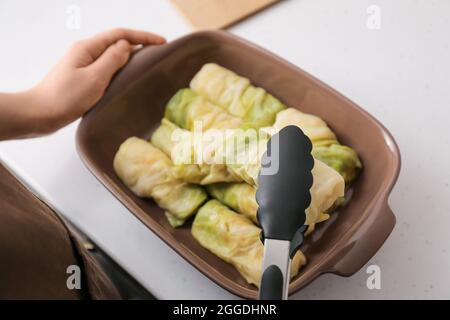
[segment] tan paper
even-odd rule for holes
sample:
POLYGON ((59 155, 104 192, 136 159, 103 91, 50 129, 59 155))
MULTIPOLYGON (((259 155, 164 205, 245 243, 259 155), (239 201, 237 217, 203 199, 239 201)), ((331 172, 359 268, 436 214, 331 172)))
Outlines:
POLYGON ((179 10, 186 18, 195 29, 215 29, 227 27, 245 18, 270 5, 279 1, 280 0, 171 0, 179 10))

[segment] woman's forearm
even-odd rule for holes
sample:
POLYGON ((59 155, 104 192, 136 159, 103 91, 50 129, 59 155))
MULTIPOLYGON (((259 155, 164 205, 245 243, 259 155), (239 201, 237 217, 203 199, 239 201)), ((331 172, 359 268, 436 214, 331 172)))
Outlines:
POLYGON ((49 109, 42 106, 43 100, 37 89, 31 89, 26 91, 14 93, 0 93, 0 140, 31 137, 50 133, 54 130, 53 121, 53 115, 48 112, 44 112, 49 109))
POLYGON ((76 42, 40 83, 32 89, 18 93, 0 93, 0 140, 30 137, 51 133, 77 119, 90 109, 100 99, 114 74, 126 64, 134 47, 138 45, 155 45, 164 43, 165 39, 149 32, 119 28, 107 31, 87 39, 76 42))

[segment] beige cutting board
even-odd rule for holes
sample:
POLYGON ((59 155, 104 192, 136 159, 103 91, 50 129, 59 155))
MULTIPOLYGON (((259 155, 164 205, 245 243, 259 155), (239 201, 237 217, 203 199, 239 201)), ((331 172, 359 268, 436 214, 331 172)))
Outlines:
POLYGON ((280 0, 171 0, 180 11, 195 29, 214 29, 226 27, 264 8, 269 5, 279 1, 280 0))

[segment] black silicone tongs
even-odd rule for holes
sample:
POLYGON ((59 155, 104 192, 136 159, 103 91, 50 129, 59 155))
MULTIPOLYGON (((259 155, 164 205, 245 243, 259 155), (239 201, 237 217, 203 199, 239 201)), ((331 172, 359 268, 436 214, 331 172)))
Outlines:
POLYGON ((271 137, 267 144, 267 149, 262 158, 262 164, 258 179, 258 187, 256 195, 256 199, 259 206, 257 217, 262 229, 261 238, 264 244, 264 254, 262 274, 260 285, 259 298, 264 300, 287 299, 290 276, 290 266, 291 260, 303 241, 303 234, 306 229, 304 225, 306 217, 305 210, 309 207, 311 200, 310 190, 313 181, 312 170, 314 161, 311 155, 312 143, 297 126, 287 126, 271 137))

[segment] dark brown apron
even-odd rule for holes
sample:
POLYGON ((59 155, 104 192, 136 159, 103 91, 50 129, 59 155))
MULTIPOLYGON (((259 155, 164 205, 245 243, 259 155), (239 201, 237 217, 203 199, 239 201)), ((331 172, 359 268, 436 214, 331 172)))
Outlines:
POLYGON ((75 241, 62 222, 49 207, 42 202, 20 183, 4 166, 0 164, 0 299, 119 299, 120 296, 114 286, 95 260, 88 254, 88 250, 79 241, 75 241), (73 264, 80 267, 82 276, 81 289, 69 289, 67 285, 68 274, 66 269, 73 264))

